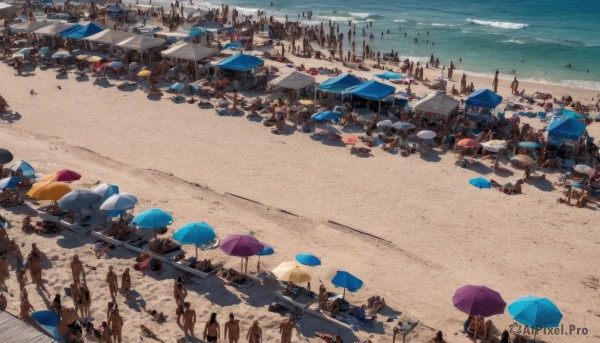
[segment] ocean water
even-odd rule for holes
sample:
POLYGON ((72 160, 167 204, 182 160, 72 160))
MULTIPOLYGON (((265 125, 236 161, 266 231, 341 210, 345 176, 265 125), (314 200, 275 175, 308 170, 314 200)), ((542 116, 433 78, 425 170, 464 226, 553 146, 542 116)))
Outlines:
MULTIPOLYGON (((238 8, 242 13, 255 15, 258 9, 265 10, 267 14, 282 18, 288 15, 289 20, 298 20, 314 24, 331 20, 340 25, 340 32, 347 36, 349 19, 356 25, 356 48, 362 47, 362 29, 369 22, 374 23, 366 31, 367 42, 373 49, 383 51, 398 51, 401 56, 425 59, 432 53, 446 66, 452 60, 458 68, 481 74, 493 74, 497 68, 503 76, 517 75, 521 79, 576 85, 600 90, 600 0, 588 1, 576 0, 448 0, 392 1, 336 0, 323 1, 311 0, 300 1, 282 0, 269 1, 265 0, 233 0, 225 3, 238 8), (313 12, 312 20, 297 17, 300 12, 309 10, 313 12), (375 35, 373 42, 368 40, 369 32, 375 35)), ((194 1, 193 7, 207 7, 218 6, 221 2, 207 3, 194 1)), ((349 46, 346 37, 344 50, 349 46)), ((158 5, 160 0, 154 0, 153 4, 158 5)), ((148 1, 140 0, 140 4, 148 1)))

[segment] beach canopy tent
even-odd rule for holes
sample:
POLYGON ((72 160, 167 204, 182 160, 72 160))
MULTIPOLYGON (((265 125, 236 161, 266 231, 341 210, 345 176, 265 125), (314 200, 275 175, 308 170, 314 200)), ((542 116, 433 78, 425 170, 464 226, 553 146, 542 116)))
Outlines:
POLYGON ((136 36, 126 39, 122 42, 115 44, 119 47, 130 50, 135 50, 140 52, 144 52, 156 47, 158 47, 166 43, 166 40, 159 38, 141 35, 136 35, 136 36))
POLYGON ((273 86, 287 89, 298 90, 303 89, 312 85, 315 83, 315 78, 312 76, 302 72, 294 71, 288 74, 280 76, 268 82, 273 86))
POLYGON ((45 36, 58 36, 63 32, 71 28, 74 24, 70 23, 64 23, 57 21, 53 22, 49 25, 43 27, 34 31, 35 34, 39 34, 45 36))
POLYGON ((164 50, 160 53, 165 57, 179 59, 183 60, 198 61, 202 60, 208 57, 218 54, 218 51, 209 47, 204 46, 200 44, 186 43, 173 46, 166 50, 164 50))
POLYGON ((89 36, 85 38, 86 40, 100 44, 105 44, 114 45, 127 39, 135 36, 134 34, 118 30, 108 29, 99 32, 95 34, 89 36))
POLYGON ((30 178, 34 177, 36 173, 35 169, 27 162, 23 160, 21 160, 11 165, 10 169, 13 173, 30 178))
POLYGON ((316 87, 324 92, 338 93, 342 93, 350 88, 358 85, 363 82, 357 77, 351 74, 344 74, 331 78, 323 82, 316 87))
POLYGON ((492 109, 498 106, 502 102, 503 98, 492 91, 488 89, 483 89, 474 92, 468 97, 466 101, 466 105, 476 107, 492 109))
POLYGON ((26 21, 28 22, 23 22, 10 25, 10 29, 14 32, 26 32, 28 33, 33 32, 43 27, 47 26, 51 24, 51 22, 41 21, 36 21, 32 22, 26 21))
POLYGON ((217 33, 233 32, 235 29, 231 27, 226 28, 222 25, 218 23, 210 21, 206 21, 200 26, 195 25, 190 28, 189 36, 198 37, 204 33, 219 34, 217 33))
POLYGON ((562 109, 560 113, 554 116, 557 117, 565 117, 574 119, 579 120, 584 120, 586 117, 576 112, 566 109, 562 109))
POLYGON ((99 32, 103 31, 105 28, 98 24, 91 22, 74 30, 69 30, 60 34, 65 38, 80 39, 90 36, 99 32))
POLYGON ((248 71, 263 65, 264 61, 258 57, 250 55, 246 55, 242 53, 240 53, 225 59, 217 64, 218 68, 229 70, 243 72, 248 71))
POLYGON ((0 19, 3 18, 7 18, 12 17, 15 13, 16 12, 14 6, 5 2, 0 2, 0 19))
POLYGON ((418 101, 412 105, 413 110, 421 114, 421 117, 429 113, 443 117, 447 120, 451 115, 458 107, 460 102, 452 97, 441 93, 436 92, 418 101))
POLYGON ((575 141, 580 139, 586 128, 586 125, 572 118, 564 117, 562 118, 557 118, 552 121, 548 129, 548 136, 552 138, 559 139, 563 139, 575 141))
POLYGON ((370 100, 375 100, 380 101, 389 95, 395 93, 396 90, 395 87, 373 80, 363 83, 358 85, 347 91, 350 94, 370 100))

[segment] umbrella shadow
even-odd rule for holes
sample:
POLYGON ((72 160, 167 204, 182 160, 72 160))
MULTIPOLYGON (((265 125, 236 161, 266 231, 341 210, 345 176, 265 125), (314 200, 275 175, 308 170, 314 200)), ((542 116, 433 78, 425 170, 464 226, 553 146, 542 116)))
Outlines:
POLYGON ((205 279, 193 278, 191 282, 187 284, 188 293, 192 291, 203 296, 212 303, 223 307, 241 304, 240 298, 229 290, 225 285, 225 280, 215 276, 211 276, 205 279), (201 280, 198 282, 193 280, 201 280))
POLYGON ((542 179, 528 180, 524 180, 526 183, 537 188, 538 189, 545 192, 550 192, 554 190, 555 189, 551 182, 548 179, 544 178, 542 179))
POLYGON ((357 124, 353 124, 349 125, 342 127, 341 131, 348 133, 364 133, 365 131, 363 127, 361 125, 357 124))
POLYGON ((174 104, 181 104, 186 103, 186 101, 185 96, 173 96, 169 98, 174 104))
POLYGON ((56 74, 55 79, 60 80, 67 80, 68 78, 68 74, 65 72, 60 72, 56 74))
POLYGON ((343 341, 348 342, 357 342, 359 341, 353 330, 345 326, 329 320, 325 320, 321 319, 317 320, 312 316, 308 314, 304 314, 301 318, 296 321, 298 329, 303 336, 309 338, 316 338, 315 331, 325 333, 334 336, 337 334, 341 335, 343 341))
POLYGON ((162 95, 163 94, 159 95, 148 94, 147 97, 147 99, 153 101, 157 101, 161 100, 162 96, 162 95))
POLYGON ((265 119, 262 116, 258 115, 250 115, 245 118, 249 121, 259 123, 263 121, 265 119))
POLYGON ((84 82, 89 81, 89 76, 86 74, 82 74, 84 75, 79 75, 74 79, 79 82, 84 82))
POLYGON ((428 154, 424 156, 421 157, 422 160, 428 162, 437 162, 441 161, 441 157, 439 156, 439 152, 434 150, 430 150, 428 154))
POLYGON ((108 88, 115 87, 115 85, 110 83, 107 78, 101 77, 97 77, 99 78, 96 78, 93 84, 104 88, 108 88))
POLYGON ((137 84, 133 83, 126 82, 125 85, 116 88, 119 90, 123 92, 132 92, 138 89, 137 84))
POLYGON ((215 106, 211 103, 200 100, 197 106, 202 109, 213 109, 214 107, 215 106))
POLYGON ((137 312, 141 312, 143 308, 147 306, 146 302, 141 295, 141 294, 134 289, 131 289, 131 297, 129 302, 125 302, 126 305, 131 309, 137 312))
POLYGON ((22 115, 18 112, 16 112, 11 110, 5 113, 1 114, 0 115, 0 120, 5 121, 10 124, 11 124, 21 119, 22 117, 22 115))
POLYGON ((481 161, 476 161, 476 163, 472 164, 467 166, 467 168, 476 172, 484 175, 493 173, 494 171, 493 169, 480 162, 481 161))

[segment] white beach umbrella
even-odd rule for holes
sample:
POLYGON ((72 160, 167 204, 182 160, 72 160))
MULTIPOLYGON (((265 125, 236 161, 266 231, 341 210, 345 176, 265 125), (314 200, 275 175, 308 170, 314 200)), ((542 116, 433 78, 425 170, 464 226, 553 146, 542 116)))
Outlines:
POLYGON ((422 139, 432 139, 436 137, 438 135, 434 132, 429 130, 423 130, 417 133, 417 137, 421 138, 422 139))
POLYGON ((384 120, 377 123, 377 127, 380 128, 392 127, 393 124, 391 120, 384 120))
POLYGON ((120 192, 122 193, 115 194, 111 196, 100 206, 100 210, 111 211, 122 211, 128 209, 132 207, 137 203, 138 199, 132 194, 124 192, 120 192))

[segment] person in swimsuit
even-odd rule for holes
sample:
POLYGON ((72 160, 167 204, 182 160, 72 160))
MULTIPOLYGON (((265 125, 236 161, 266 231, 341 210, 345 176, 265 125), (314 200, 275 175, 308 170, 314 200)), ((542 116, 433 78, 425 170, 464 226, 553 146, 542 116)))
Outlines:
POLYGON ((114 308, 111 313, 108 323, 109 327, 111 327, 112 330, 113 340, 115 343, 121 343, 122 341, 122 332, 123 320, 119 313, 119 309, 118 308, 114 308))
POLYGON ((253 324, 249 330, 246 337, 248 342, 251 343, 262 343, 262 330, 259 325, 258 323, 258 319, 253 320, 253 324))
POLYGON ((110 295, 112 299, 113 302, 116 303, 116 298, 118 287, 118 280, 117 276, 113 271, 113 266, 109 266, 108 268, 108 272, 106 276, 106 282, 108 283, 110 295))
POLYGON ((129 270, 129 268, 126 268, 126 269, 122 275, 122 280, 121 285, 127 302, 129 302, 131 297, 131 278, 129 270))
POLYGON ((290 316, 280 324, 279 329, 281 336, 281 343, 291 343, 291 341, 293 330, 297 330, 297 327, 293 320, 292 316, 290 316))
POLYGON ((229 321, 225 323, 224 328, 224 338, 227 340, 229 333, 229 343, 238 343, 239 337, 240 328, 239 324, 239 320, 236 320, 232 312, 229 316, 229 321))
POLYGON ((210 320, 206 323, 203 335, 205 340, 209 343, 215 343, 220 337, 220 326, 216 319, 217 314, 213 312, 212 314, 211 312, 210 320))

